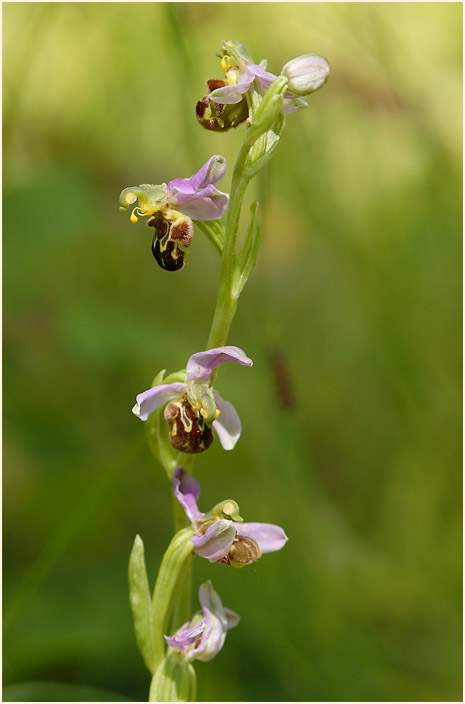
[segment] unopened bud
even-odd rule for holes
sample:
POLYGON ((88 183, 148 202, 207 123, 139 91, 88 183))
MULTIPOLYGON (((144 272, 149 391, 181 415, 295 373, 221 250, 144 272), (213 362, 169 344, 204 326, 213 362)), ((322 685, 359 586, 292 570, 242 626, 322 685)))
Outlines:
POLYGON ((329 63, 324 57, 317 54, 307 54, 289 61, 283 68, 281 73, 289 79, 288 90, 297 95, 307 95, 315 91, 323 86, 329 77, 330 73, 329 63))

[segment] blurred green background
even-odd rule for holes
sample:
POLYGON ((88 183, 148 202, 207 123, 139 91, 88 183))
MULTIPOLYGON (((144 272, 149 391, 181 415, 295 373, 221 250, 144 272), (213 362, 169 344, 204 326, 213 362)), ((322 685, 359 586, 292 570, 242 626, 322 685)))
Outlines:
POLYGON ((205 80, 223 75, 215 54, 224 38, 240 38, 256 61, 266 58, 273 73, 294 56, 313 51, 328 57, 333 73, 326 87, 310 98, 310 109, 288 117, 286 131, 266 180, 250 189, 250 200, 261 188, 264 240, 256 271, 244 292, 229 340, 255 359, 253 370, 225 366, 218 378, 218 390, 238 408, 244 432, 234 452, 224 453, 217 442, 196 464, 203 511, 224 498, 236 498, 245 519, 282 524, 291 539, 284 550, 240 571, 196 560, 194 585, 211 578, 224 603, 243 618, 214 662, 197 664, 200 701, 461 700, 461 251, 462 5, 453 3, 3 3, 4 188, 4 701, 145 700, 150 679, 136 648, 127 593, 127 563, 135 533, 142 534, 152 583, 173 528, 168 483, 147 449, 142 425, 130 412, 135 397, 162 367, 174 372, 205 345, 216 297, 220 260, 198 231, 183 273, 169 274, 158 268, 150 253, 151 234, 118 211, 118 193, 126 186, 191 175, 215 152, 226 156, 231 167, 222 187, 226 191, 244 128, 225 134, 205 133, 195 121, 194 104, 206 92, 205 80))

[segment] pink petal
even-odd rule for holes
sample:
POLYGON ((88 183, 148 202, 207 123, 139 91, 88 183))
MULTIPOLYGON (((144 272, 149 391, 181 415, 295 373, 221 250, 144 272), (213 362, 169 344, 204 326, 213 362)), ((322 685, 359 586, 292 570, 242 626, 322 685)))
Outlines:
POLYGON ((196 554, 207 559, 212 562, 216 562, 221 558, 227 555, 231 547, 236 534, 236 530, 234 522, 224 519, 219 519, 209 526, 205 533, 200 536, 194 536, 191 540, 196 554))
POLYGON ((197 500, 200 494, 200 486, 196 479, 189 475, 182 467, 178 467, 174 472, 172 481, 173 491, 175 497, 185 511, 186 515, 192 523, 203 515, 199 510, 197 506, 197 500))
POLYGON ((244 351, 237 347, 233 346, 224 346, 197 353, 191 356, 187 365, 187 375, 189 383, 196 380, 209 380, 214 369, 218 366, 227 362, 234 361, 246 366, 253 366, 252 360, 247 357, 244 351))
POLYGON ((241 431, 241 421, 235 409, 231 403, 224 401, 215 389, 213 392, 217 408, 221 413, 212 425, 217 435, 224 450, 232 450, 240 437, 241 431))
POLYGON ((136 403, 132 410, 133 413, 138 416, 141 420, 146 421, 151 413, 172 399, 182 396, 186 389, 186 385, 182 383, 177 382, 175 383, 156 386, 136 396, 136 403))
POLYGON ((276 525, 267 523, 240 523, 234 523, 238 535, 254 539, 258 544, 262 553, 263 554, 280 550, 284 546, 288 539, 282 528, 276 525))

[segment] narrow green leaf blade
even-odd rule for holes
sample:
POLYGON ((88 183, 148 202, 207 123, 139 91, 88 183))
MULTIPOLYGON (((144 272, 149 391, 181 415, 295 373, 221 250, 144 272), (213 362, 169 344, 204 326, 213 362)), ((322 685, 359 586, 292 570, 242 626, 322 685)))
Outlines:
POLYGON ((153 639, 151 599, 144 554, 144 546, 142 540, 138 534, 135 539, 129 562, 129 586, 130 604, 133 615, 137 645, 149 670, 153 675, 155 664, 155 655, 153 643, 153 639))

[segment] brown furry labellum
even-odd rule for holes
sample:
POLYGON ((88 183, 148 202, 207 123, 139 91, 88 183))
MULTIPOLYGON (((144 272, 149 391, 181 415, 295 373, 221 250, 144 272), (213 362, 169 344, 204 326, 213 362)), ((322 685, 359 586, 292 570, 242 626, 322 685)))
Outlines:
MULTIPOLYGON (((196 103, 196 116, 199 123, 206 129, 213 131, 226 131, 234 127, 236 127, 248 117, 248 106, 246 96, 238 104, 223 104, 212 101, 206 95, 196 103)), ((219 79, 211 79, 206 82, 210 92, 227 85, 226 81, 219 79)))
POLYGON ((202 416, 197 416, 186 398, 183 398, 178 401, 169 402, 164 411, 164 417, 170 427, 169 437, 171 445, 178 451, 190 454, 195 454, 203 452, 209 448, 213 441, 213 434, 211 429, 206 423, 202 416))
POLYGON ((185 261, 186 249, 190 246, 193 236, 193 225, 191 219, 185 216, 179 216, 176 220, 171 221, 160 213, 158 213, 147 221, 147 225, 154 228, 155 232, 152 243, 152 251, 153 255, 160 267, 168 271, 177 271, 183 268, 185 261))
POLYGON ((236 535, 228 555, 218 560, 219 563, 229 565, 238 568, 245 566, 254 562, 261 557, 261 551, 259 545, 253 538, 244 536, 236 535))

